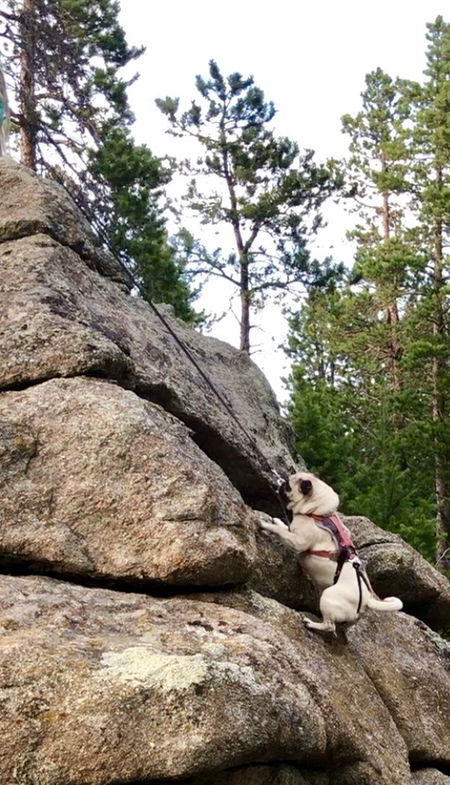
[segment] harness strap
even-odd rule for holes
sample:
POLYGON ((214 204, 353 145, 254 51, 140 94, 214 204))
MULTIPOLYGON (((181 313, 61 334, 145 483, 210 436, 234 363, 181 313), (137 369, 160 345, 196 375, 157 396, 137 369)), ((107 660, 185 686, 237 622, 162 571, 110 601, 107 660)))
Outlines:
POLYGON ((359 614, 361 608, 362 602, 362 576, 361 565, 358 558, 358 561, 354 565, 356 573, 358 585, 359 595, 359 599, 358 603, 357 614, 359 614))
POLYGON ((338 551, 334 550, 333 551, 321 550, 309 550, 305 552, 309 555, 311 555, 326 558, 333 561, 338 561, 338 551))
POLYGON ((306 554, 322 557, 337 562, 333 585, 335 585, 339 579, 344 564, 348 562, 354 567, 357 579, 359 597, 358 601, 357 614, 359 614, 362 604, 362 583, 364 583, 372 595, 373 591, 369 581, 365 573, 360 559, 348 531, 343 525, 337 513, 329 516, 310 515, 317 521, 319 527, 329 532, 335 540, 338 546, 338 550, 308 550, 306 554))
POLYGON ((371 590, 370 585, 364 574, 360 560, 355 551, 344 547, 337 551, 315 550, 309 550, 306 552, 310 555, 326 558, 337 562, 337 566, 333 582, 334 586, 339 579, 344 564, 348 561, 354 568, 356 573, 359 595, 358 600, 357 615, 360 612, 362 604, 362 581, 371 590))
POLYGON ((322 515, 310 514, 320 528, 330 533, 340 549, 340 547, 355 548, 349 532, 342 522, 338 514, 336 512, 328 515, 322 515))
POLYGON ((341 549, 344 550, 344 554, 342 554, 342 550, 339 554, 339 559, 333 583, 334 586, 339 579, 344 563, 348 561, 352 565, 355 570, 357 579, 359 599, 358 600, 357 615, 360 612, 362 603, 362 580, 367 585, 367 580, 365 579, 364 572, 360 560, 355 551, 351 554, 345 552, 345 549, 341 549))
POLYGON ((340 576, 343 566, 347 561, 352 562, 358 558, 356 552, 354 548, 350 548, 343 546, 338 551, 337 565, 336 572, 334 578, 333 584, 336 584, 340 576))

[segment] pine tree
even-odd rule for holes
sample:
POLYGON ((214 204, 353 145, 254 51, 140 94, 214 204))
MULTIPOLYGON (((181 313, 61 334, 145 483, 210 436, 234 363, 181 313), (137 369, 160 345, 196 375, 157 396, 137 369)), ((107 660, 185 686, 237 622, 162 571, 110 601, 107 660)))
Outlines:
POLYGON ((423 85, 415 85, 410 92, 410 99, 415 109, 413 130, 411 137, 414 158, 412 207, 416 217, 415 241, 422 251, 424 263, 418 272, 415 323, 422 341, 417 351, 420 367, 421 388, 431 401, 431 442, 434 454, 436 513, 437 559, 442 568, 450 568, 450 430, 448 415, 450 396, 450 330, 448 310, 449 274, 450 210, 450 27, 440 15, 433 23, 427 25, 427 66, 425 72, 426 79, 423 85))
POLYGON ((409 189, 408 172, 410 157, 408 146, 408 123, 412 109, 404 95, 406 83, 401 79, 393 80, 379 68, 366 76, 366 87, 362 94, 363 108, 355 118, 345 115, 342 119, 343 129, 350 137, 350 159, 347 165, 347 175, 352 183, 360 222, 350 234, 357 244, 353 277, 362 281, 365 288, 372 292, 380 310, 384 311, 385 336, 382 351, 390 367, 390 385, 393 392, 400 391, 401 381, 398 364, 402 355, 400 315, 401 303, 408 285, 408 266, 411 261, 403 223, 407 193, 409 189))
POLYGON ((319 397, 326 402, 326 416, 322 426, 331 434, 340 434, 339 447, 334 442, 330 453, 339 457, 335 471, 346 511, 367 514, 383 526, 398 531, 432 559, 435 540, 433 533, 433 465, 436 443, 430 436, 433 430, 427 401, 431 399, 431 373, 423 372, 430 359, 430 343, 423 305, 428 302, 425 270, 427 251, 412 222, 419 214, 413 202, 421 192, 416 171, 423 149, 414 145, 418 87, 403 80, 393 80, 379 69, 366 77, 366 88, 362 94, 363 107, 356 117, 344 116, 342 125, 351 138, 347 177, 351 180, 359 222, 351 235, 356 242, 355 263, 347 284, 337 293, 310 298, 302 321, 292 322, 295 365, 291 380, 292 395, 291 411, 299 436, 298 449, 304 454, 312 453, 318 469, 329 468, 313 432, 302 436, 302 422, 319 397), (313 377, 302 359, 305 342, 324 365, 324 353, 333 366, 333 378, 313 377), (320 349, 308 337, 320 322, 320 349), (306 408, 299 392, 306 384, 306 408), (299 368, 304 380, 299 384, 299 368))
POLYGON ((3 52, 13 79, 16 109, 12 116, 19 129, 21 160, 24 165, 42 173, 52 166, 52 161, 61 160, 76 171, 76 162, 79 157, 86 163, 85 151, 100 141, 104 123, 131 120, 126 91, 127 84, 119 75, 120 70, 144 51, 127 45, 124 32, 117 20, 119 5, 112 0, 0 0, 0 18, 3 22, 0 34, 3 44, 3 52))
POLYGON ((199 324, 204 315, 195 311, 193 305, 197 292, 189 286, 182 259, 178 258, 175 245, 170 242, 157 200, 164 186, 170 179, 171 174, 145 145, 135 145, 126 129, 114 126, 105 137, 101 146, 90 154, 89 176, 94 179, 97 198, 95 217, 98 229, 110 248, 133 274, 139 283, 142 296, 152 303, 168 302, 172 305, 177 316, 192 324, 199 324))
POLYGON ((226 279, 237 288, 240 299, 240 349, 250 353, 251 310, 257 305, 261 305, 270 292, 284 291, 291 286, 310 279, 325 277, 326 272, 311 260, 307 248, 308 237, 317 231, 321 224, 320 208, 323 202, 338 186, 327 167, 315 164, 312 151, 300 152, 296 143, 285 137, 276 137, 272 126, 275 110, 273 103, 266 101, 263 91, 254 84, 253 77, 244 78, 237 72, 225 78, 214 61, 210 61, 208 79, 197 75, 196 84, 200 102, 193 101, 190 109, 179 115, 179 99, 167 98, 156 103, 167 117, 174 135, 195 139, 203 152, 196 162, 183 170, 193 177, 186 198, 189 208, 200 217, 203 224, 229 226, 235 249, 231 254, 200 252, 201 264, 197 271, 226 279), (209 190, 201 191, 197 179, 204 176, 209 185, 209 190))
POLYGON ((183 268, 168 240, 159 203, 159 196, 168 179, 168 173, 146 146, 133 144, 130 129, 134 118, 129 108, 127 92, 128 83, 121 76, 121 69, 140 56, 143 50, 128 45, 118 20, 119 4, 111 0, 0 0, 0 39, 11 78, 12 116, 20 141, 20 158, 22 163, 42 175, 52 177, 63 183, 88 218, 99 235, 137 277, 147 299, 172 303, 178 316, 193 322, 198 318, 191 305, 194 294, 190 292, 183 268))
POLYGON ((379 314, 370 292, 354 291, 344 283, 338 289, 316 293, 309 296, 301 312, 292 318, 287 351, 293 362, 289 383, 290 392, 289 415, 296 434, 296 446, 311 470, 317 472, 333 485, 341 496, 341 508, 345 513, 366 515, 383 527, 399 533, 432 561, 435 555, 435 541, 433 521, 432 473, 429 469, 429 447, 422 437, 424 421, 417 418, 406 389, 396 395, 392 395, 389 364, 381 360, 377 345, 384 331, 382 324, 378 338, 379 314), (398 429, 399 413, 408 417, 398 429))

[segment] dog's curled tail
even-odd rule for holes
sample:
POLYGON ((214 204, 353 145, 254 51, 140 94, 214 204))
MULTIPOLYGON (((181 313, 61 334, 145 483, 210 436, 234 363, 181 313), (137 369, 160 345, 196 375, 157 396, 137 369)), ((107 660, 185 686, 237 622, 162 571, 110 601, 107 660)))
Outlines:
POLYGON ((367 605, 370 609, 378 611, 383 611, 387 612, 400 611, 403 607, 403 603, 399 598, 395 597, 388 597, 382 600, 379 599, 373 596, 370 596, 367 602, 367 605))

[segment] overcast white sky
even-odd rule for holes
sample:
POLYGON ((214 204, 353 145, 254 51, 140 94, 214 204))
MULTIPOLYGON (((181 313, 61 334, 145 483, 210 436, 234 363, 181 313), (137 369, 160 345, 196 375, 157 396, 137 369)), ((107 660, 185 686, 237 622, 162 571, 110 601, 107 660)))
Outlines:
MULTIPOLYGON (((252 73, 256 83, 277 106, 276 129, 299 143, 300 147, 315 149, 318 160, 346 155, 346 137, 341 133, 340 118, 345 113, 353 114, 359 110, 365 75, 379 66, 392 76, 420 79, 424 66, 426 24, 440 14, 450 22, 450 9, 447 3, 430 0, 311 0, 278 0, 272 4, 246 0, 229 0, 220 4, 204 0, 165 0, 155 4, 146 0, 121 0, 121 21, 130 44, 147 46, 146 52, 136 64, 141 76, 129 92, 136 117, 135 136, 138 142, 145 142, 156 155, 173 154, 183 158, 182 142, 166 135, 167 122, 154 105, 156 97, 180 97, 182 105, 188 105, 196 93, 194 82, 195 74, 207 75, 209 59, 215 59, 224 75, 236 71, 246 76, 252 73)), ((283 339, 285 324, 277 310, 270 308, 253 339, 262 346, 253 359, 262 367, 280 399, 286 397, 279 376, 288 373, 283 352, 277 348, 283 339)), ((344 233, 351 226, 351 219, 339 214, 331 214, 329 228, 318 241, 316 254, 324 256, 334 252, 334 256, 350 256, 344 233)), ((234 318, 217 324, 212 334, 234 344, 238 341, 238 328, 234 318)), ((206 308, 218 298, 217 292, 206 292, 206 308)), ((223 309, 229 308, 225 299, 223 309)))

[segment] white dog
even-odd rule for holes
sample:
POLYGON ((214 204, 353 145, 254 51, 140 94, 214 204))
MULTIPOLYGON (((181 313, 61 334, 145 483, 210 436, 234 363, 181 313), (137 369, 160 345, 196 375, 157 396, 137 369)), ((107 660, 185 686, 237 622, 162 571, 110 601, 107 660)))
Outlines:
POLYGON ((300 554, 300 563, 322 593, 320 599, 320 610, 324 621, 317 623, 305 617, 305 624, 311 629, 323 632, 336 633, 336 623, 354 623, 366 608, 381 611, 399 611, 403 606, 401 600, 395 597, 389 597, 384 600, 378 599, 374 593, 366 573, 353 545, 349 531, 340 520, 336 513, 339 503, 339 497, 327 484, 308 472, 298 472, 290 477, 283 490, 287 508, 292 511, 292 523, 288 526, 276 518, 271 523, 261 518, 261 527, 278 535, 284 543, 300 554))

